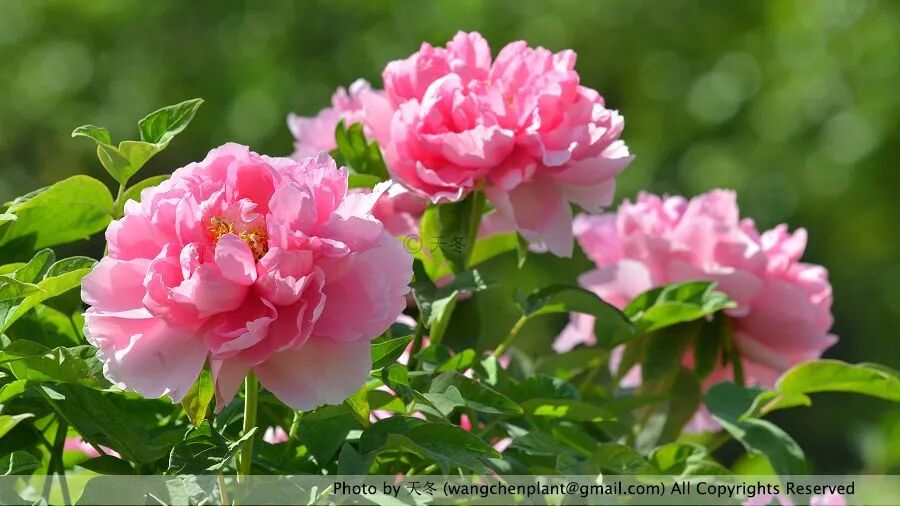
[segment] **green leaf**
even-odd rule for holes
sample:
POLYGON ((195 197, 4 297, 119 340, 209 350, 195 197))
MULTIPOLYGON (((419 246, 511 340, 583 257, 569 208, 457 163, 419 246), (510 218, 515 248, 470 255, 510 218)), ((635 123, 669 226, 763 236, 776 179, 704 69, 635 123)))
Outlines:
POLYGON ((169 459, 169 467, 165 474, 207 474, 222 471, 245 443, 254 437, 256 431, 255 427, 236 441, 230 441, 213 429, 205 420, 200 426, 188 430, 181 441, 172 448, 169 459))
POLYGON ((87 176, 79 175, 65 179, 26 198, 13 202, 6 212, 16 215, 18 219, 5 225, 0 231, 0 251, 10 247, 18 251, 26 250, 30 251, 86 238, 106 228, 110 221, 113 211, 113 198, 106 186, 102 182, 87 176))
POLYGON ((607 361, 610 354, 609 350, 596 347, 580 347, 564 353, 552 354, 539 358, 536 368, 537 372, 556 377, 567 381, 585 371, 594 369, 603 366, 607 361))
POLYGON ((489 285, 479 272, 474 270, 462 272, 448 285, 438 288, 429 277, 423 263, 419 260, 415 260, 413 266, 414 278, 410 285, 412 289, 414 299, 420 310, 420 318, 426 329, 430 329, 430 338, 433 345, 440 345, 459 296, 462 291, 475 292, 487 289, 489 285))
POLYGON ((509 251, 516 250, 518 243, 518 236, 514 233, 500 233, 481 238, 477 240, 473 248, 470 260, 470 265, 475 266, 509 251))
POLYGON ((895 402, 900 402, 900 378, 897 373, 884 367, 862 364, 855 365, 836 360, 822 359, 802 363, 793 367, 780 377, 773 390, 761 393, 754 400, 748 412, 751 416, 761 416, 776 410, 797 406, 807 406, 812 403, 807 394, 822 392, 843 392, 867 395, 895 402))
POLYGON ((324 406, 312 412, 306 413, 301 418, 297 433, 298 440, 305 445, 318 462, 330 462, 338 450, 342 447, 351 431, 358 430, 362 427, 357 417, 350 408, 343 404, 335 406, 324 406))
MULTIPOLYGON (((422 394, 434 403, 441 398, 445 398, 449 395, 456 399, 461 399, 463 405, 477 411, 494 414, 516 414, 522 412, 522 408, 510 399, 481 383, 466 377, 455 371, 449 371, 439 375, 432 380, 428 393, 422 394)), ((450 413, 445 411, 445 415, 450 413)))
POLYGON ((361 426, 368 427, 370 423, 370 408, 368 402, 368 392, 366 386, 362 385, 359 390, 345 400, 344 404, 352 413, 361 426))
POLYGON ((17 280, 13 277, 5 275, 0 275, 0 301, 17 298, 41 291, 39 287, 31 283, 24 283, 17 280))
POLYGON ((0 404, 6 403, 11 399, 23 393, 27 386, 27 380, 16 380, 0 386, 0 404))
POLYGON ((127 163, 117 168, 116 173, 111 173, 116 180, 122 184, 127 184, 128 180, 144 166, 148 160, 165 148, 165 144, 156 144, 140 141, 123 141, 119 144, 118 153, 127 163))
POLYGON ((382 181, 380 177, 368 174, 350 173, 348 179, 348 188, 368 188, 370 189, 382 181))
POLYGON ((656 448, 650 454, 647 460, 662 474, 680 476, 715 475, 731 474, 727 469, 709 458, 706 448, 700 445, 677 442, 673 442, 656 448))
POLYGON ((141 193, 143 189, 154 187, 169 179, 170 175, 159 175, 157 176, 152 176, 137 183, 128 188, 123 195, 122 204, 129 200, 133 200, 139 202, 141 199, 141 193))
POLYGON ((724 309, 735 307, 735 303, 728 298, 724 293, 714 290, 715 283, 703 281, 687 281, 655 288, 641 294, 629 303, 624 310, 625 314, 632 318, 637 328, 637 334, 642 335, 664 327, 699 319, 724 309))
POLYGON ((184 130, 190 123, 199 108, 203 103, 203 99, 196 98, 173 105, 164 107, 149 114, 139 121, 141 140, 149 143, 160 144, 166 144, 176 135, 184 130))
POLYGON ((167 411, 171 411, 171 407, 167 402, 143 399, 112 392, 103 392, 75 384, 55 384, 50 387, 46 384, 40 387, 47 393, 46 397, 56 411, 87 440, 116 450, 126 458, 139 464, 153 462, 168 455, 173 444, 182 439, 182 428, 162 431, 155 425, 155 418, 151 415, 160 407, 165 407, 167 411), (149 418, 154 422, 153 430, 140 424, 149 418))
POLYGON ((346 128, 343 119, 336 125, 335 134, 336 148, 333 154, 338 163, 351 169, 353 173, 375 176, 381 181, 389 178, 379 147, 375 142, 370 143, 366 140, 361 123, 355 123, 346 128))
POLYGON ((29 294, 23 298, 0 301, 0 333, 4 332, 19 318, 29 310, 47 299, 55 297, 80 286, 81 279, 89 273, 96 261, 85 257, 73 257, 58 261, 48 268, 43 279, 36 283, 40 291, 29 294))
POLYGON ((12 415, 0 415, 0 439, 4 436, 17 425, 23 420, 33 417, 35 415, 28 413, 24 414, 12 415))
POLYGON ((116 457, 109 455, 98 456, 78 463, 79 466, 99 474, 110 475, 127 475, 134 474, 134 470, 128 462, 116 457))
POLYGON ((78 137, 84 137, 92 140, 100 144, 111 145, 111 139, 109 131, 105 128, 92 125, 83 125, 74 130, 71 135, 73 138, 78 137))
POLYGON ((481 212, 484 206, 484 195, 478 191, 473 191, 469 196, 459 202, 437 205, 437 214, 439 226, 439 231, 437 235, 437 245, 450 264, 455 273, 461 272, 465 270, 475 244, 477 229, 481 222, 481 212))
POLYGON ((803 452, 797 443, 784 431, 768 421, 753 418, 741 417, 748 410, 759 392, 755 389, 742 388, 732 383, 726 382, 713 386, 704 396, 707 407, 718 422, 750 452, 765 455, 778 475, 785 476, 808 474, 808 470, 803 452))
POLYGON ((555 418, 581 422, 597 422, 615 420, 617 415, 602 407, 594 404, 572 399, 549 399, 535 398, 522 402, 521 406, 525 414, 542 417, 555 418))
POLYGON ((206 418, 208 408, 215 395, 215 388, 209 371, 205 367, 201 372, 199 377, 182 399, 181 404, 190 421, 195 427, 199 427, 206 418))
POLYGON ((372 456, 367 457, 359 454, 353 446, 349 444, 344 444, 339 455, 337 473, 339 475, 367 475, 373 460, 372 456))
POLYGON ((0 362, 5 362, 17 379, 35 382, 54 381, 92 386, 99 386, 99 382, 91 368, 80 355, 86 352, 92 355, 95 350, 89 346, 84 346, 72 348, 59 347, 51 350, 37 343, 21 340, 16 340, 0 352, 0 362))
POLYGON ((700 379, 706 378, 715 368, 723 351, 723 345, 729 337, 729 320, 721 313, 716 313, 712 321, 703 323, 696 337, 694 345, 694 368, 695 372, 700 379))
POLYGON ((489 445, 477 436, 454 425, 449 424, 425 422, 408 428, 402 432, 391 432, 386 435, 385 442, 376 452, 403 450, 414 454, 437 463, 444 474, 449 473, 451 469, 459 467, 481 473, 484 469, 484 459, 497 458, 500 454, 489 445))
POLYGON ((413 338, 413 334, 396 337, 391 337, 386 334, 372 341, 371 351, 372 357, 372 369, 375 370, 391 365, 397 361, 413 338))
POLYGON ((0 475, 4 476, 29 474, 41 466, 40 461, 28 452, 22 451, 15 451, 0 458, 0 475))

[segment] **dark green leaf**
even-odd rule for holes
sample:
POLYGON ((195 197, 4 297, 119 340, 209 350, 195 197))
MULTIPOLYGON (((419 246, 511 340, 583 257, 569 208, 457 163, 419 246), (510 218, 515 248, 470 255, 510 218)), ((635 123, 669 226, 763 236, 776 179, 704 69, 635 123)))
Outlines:
POLYGON ((367 457, 359 454, 351 444, 345 444, 342 448, 338 458, 338 464, 337 475, 367 475, 373 459, 372 455, 367 457))
POLYGON ((474 245, 477 228, 481 222, 481 211, 484 205, 484 195, 480 192, 474 191, 466 198, 459 202, 444 204, 437 206, 439 229, 437 236, 437 245, 456 273, 464 271, 467 267, 466 262, 470 258, 474 245))
POLYGON ((5 476, 30 474, 41 466, 40 461, 28 452, 22 451, 16 451, 0 458, 0 475, 5 476))
POLYGON ((429 392, 424 395, 434 403, 438 397, 434 394, 451 395, 455 398, 461 398, 465 406, 480 412, 498 414, 522 413, 522 408, 510 399, 481 383, 466 377, 456 371, 450 371, 441 374, 432 380, 429 392))
POLYGON ((330 462, 338 450, 342 447, 351 431, 362 428, 356 414, 344 404, 336 406, 325 406, 303 416, 298 427, 297 437, 300 442, 307 447, 318 462, 323 463, 330 462))
POLYGON ((372 342, 371 352, 372 356, 372 369, 380 369, 396 362, 413 338, 413 334, 396 337, 391 337, 387 335, 380 337, 372 342))
POLYGON ((22 421, 32 417, 35 415, 28 413, 24 414, 12 415, 0 415, 0 439, 4 436, 17 425, 22 421))
POLYGON ((478 472, 484 471, 484 459, 495 458, 499 456, 498 452, 477 436, 454 425, 439 423, 424 423, 411 427, 401 433, 397 432, 388 433, 384 445, 377 451, 402 450, 410 452, 437 463, 445 474, 454 468, 459 467, 478 472))
POLYGON ((742 388, 732 383, 726 382, 717 384, 706 393, 705 400, 707 406, 714 417, 734 438, 741 442, 749 452, 763 454, 768 459, 776 473, 783 476, 800 475, 808 474, 808 470, 802 450, 788 434, 770 422, 754 418, 741 417, 748 410, 759 392, 755 389, 742 388))
POLYGON ((79 466, 99 474, 112 475, 129 475, 134 473, 134 470, 128 462, 114 456, 106 455, 89 459, 78 463, 79 466))
POLYGON ((581 422, 598 422, 616 419, 616 415, 601 406, 572 399, 546 399, 536 398, 527 400, 521 403, 522 408, 526 414, 543 417, 562 419, 581 422))

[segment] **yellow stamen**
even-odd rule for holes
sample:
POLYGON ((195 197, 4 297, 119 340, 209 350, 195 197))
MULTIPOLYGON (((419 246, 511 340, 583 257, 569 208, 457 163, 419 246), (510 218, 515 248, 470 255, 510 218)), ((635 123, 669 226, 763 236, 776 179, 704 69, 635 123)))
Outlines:
POLYGON ((218 217, 213 217, 208 228, 213 237, 214 242, 217 242, 223 235, 230 234, 236 235, 248 245, 254 257, 257 261, 267 253, 268 249, 268 238, 267 233, 263 227, 254 227, 243 231, 239 233, 235 231, 233 223, 225 219, 218 217))

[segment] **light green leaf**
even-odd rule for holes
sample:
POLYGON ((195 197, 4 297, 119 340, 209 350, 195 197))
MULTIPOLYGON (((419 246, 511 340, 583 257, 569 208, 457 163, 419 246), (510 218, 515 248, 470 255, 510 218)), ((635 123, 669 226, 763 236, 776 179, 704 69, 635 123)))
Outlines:
POLYGON ((368 427, 370 423, 370 407, 368 403, 368 392, 366 387, 364 384, 360 389, 344 401, 344 405, 349 408, 361 426, 368 427))
POLYGON ((105 128, 92 125, 83 125, 74 130, 71 135, 73 137, 84 137, 92 140, 100 144, 111 145, 111 139, 109 131, 105 128))
POLYGON ((181 404, 190 421, 195 427, 199 427, 206 418, 207 411, 210 404, 215 395, 215 388, 209 371, 205 367, 201 372, 199 377, 182 399, 181 404))
POLYGON ((27 386, 27 380, 16 380, 0 386, 0 404, 6 403, 11 399, 19 395, 24 392, 27 386))
POLYGON ((164 107, 149 114, 139 121, 141 140, 152 144, 167 144, 173 137, 181 132, 189 125, 199 108, 203 103, 203 99, 196 98, 173 105, 164 107))
POLYGON ((773 390, 764 392, 757 396, 748 412, 749 416, 761 416, 776 410, 797 406, 807 406, 812 403, 807 394, 819 392, 845 392, 872 396, 895 402, 900 402, 900 378, 897 373, 884 367, 861 364, 856 365, 836 360, 821 359, 802 363, 793 367, 780 377, 773 390))
POLYGON ((11 300, 0 301, 0 333, 4 332, 19 318, 29 310, 45 300, 62 294, 79 286, 82 278, 88 274, 96 262, 86 257, 73 257, 58 261, 49 267, 43 279, 36 284, 40 291, 30 294, 23 298, 11 300))
POLYGON ((8 415, 0 415, 0 438, 4 437, 5 435, 23 420, 31 418, 35 415, 29 413, 28 414, 8 415))
POLYGON ((33 250, 86 238, 106 228, 110 221, 113 210, 113 198, 106 186, 101 182, 87 176, 79 175, 61 181, 32 195, 26 199, 14 201, 7 211, 18 216, 17 221, 9 223, 0 230, 0 246, 22 250, 33 250))
POLYGON ((40 291, 40 288, 31 283, 24 283, 15 279, 16 278, 6 275, 0 275, 0 301, 22 297, 40 291))
POLYGON ((572 399, 557 399, 535 398, 522 402, 521 406, 525 414, 542 417, 555 418, 581 422, 597 422, 615 420, 617 415, 602 407, 594 404, 572 399))
POLYGON ((54 381, 92 386, 96 386, 100 384, 89 365, 79 355, 83 353, 94 354, 94 349, 88 346, 75 347, 71 349, 60 347, 51 350, 37 343, 23 340, 16 340, 11 343, 0 352, 0 363, 6 363, 17 379, 35 382, 54 381))

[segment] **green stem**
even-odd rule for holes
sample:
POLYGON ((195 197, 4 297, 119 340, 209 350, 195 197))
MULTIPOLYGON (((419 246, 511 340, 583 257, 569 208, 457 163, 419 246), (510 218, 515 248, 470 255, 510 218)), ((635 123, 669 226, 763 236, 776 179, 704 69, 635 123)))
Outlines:
POLYGON ((466 268, 471 267, 469 264, 474 248, 476 242, 485 205, 485 195, 481 192, 477 190, 472 192, 470 198, 473 199, 471 207, 471 211, 469 216, 467 244, 465 263, 466 268))
POLYGON ((491 356, 496 359, 503 355, 503 354, 513 343, 517 336, 529 319, 528 315, 522 315, 516 322, 505 339, 497 347, 492 353, 491 356))
POLYGON ((300 421, 303 413, 299 411, 294 411, 293 418, 288 434, 288 439, 282 456, 281 463, 283 466, 291 454, 295 443, 300 421))
POLYGON ((221 504, 226 506, 230 504, 230 500, 225 481, 223 473, 219 473, 217 479, 218 484, 218 488, 220 493, 221 504))
POLYGON ((70 496, 65 474, 65 470, 62 458, 62 454, 64 450, 65 441, 68 429, 68 425, 64 420, 59 418, 58 423, 51 460, 57 474, 58 474, 63 497, 64 504, 71 504, 70 496))
POLYGON ((409 370, 414 370, 418 364, 417 355, 421 350, 423 345, 425 330, 425 326, 420 314, 416 324, 415 334, 410 353, 407 366, 409 370))
POLYGON ((126 188, 126 183, 120 183, 117 195, 114 204, 114 218, 117 219, 122 217, 123 213, 123 208, 124 204, 122 200, 124 196, 126 188))
MULTIPOLYGON (((258 396, 258 381, 252 370, 247 375, 245 382, 245 404, 242 436, 245 435, 256 427, 258 396)), ((244 482, 251 472, 253 449, 253 438, 250 438, 244 445, 241 450, 239 462, 239 476, 244 482)))

